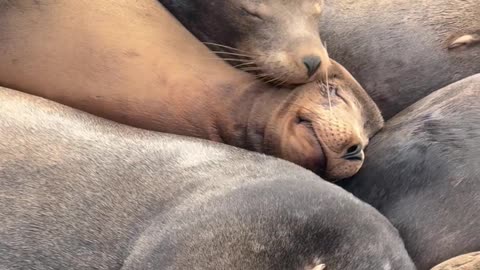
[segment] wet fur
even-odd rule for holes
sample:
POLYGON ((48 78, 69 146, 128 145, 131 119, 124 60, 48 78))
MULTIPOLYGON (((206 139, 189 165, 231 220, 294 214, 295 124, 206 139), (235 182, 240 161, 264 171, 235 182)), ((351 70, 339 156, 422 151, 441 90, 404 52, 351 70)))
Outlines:
POLYGON ((152 132, 121 125, 33 96, 2 88, 0 94, 0 218, 0 264, 3 269, 210 269, 306 269, 309 265, 324 264, 330 269, 357 270, 388 269, 414 269, 394 228, 378 212, 337 187, 324 181, 310 172, 288 162, 228 146, 202 140, 152 132))
POLYGON ((480 73, 457 82, 431 94, 387 122, 383 131, 373 138, 367 150, 369 156, 363 168, 352 180, 343 184, 347 190, 378 209, 398 228, 406 244, 407 249, 420 270, 428 269, 441 262, 461 254, 480 250, 480 98, 480 73))
POLYGON ((456 81, 480 72, 480 43, 449 50, 448 47, 453 40, 464 35, 478 33, 480 29, 480 6, 477 0, 427 0, 423 1, 409 0, 391 1, 369 0, 326 0, 321 26, 322 38, 327 44, 330 56, 346 67, 365 88, 377 103, 387 119, 418 100, 432 92, 456 81))

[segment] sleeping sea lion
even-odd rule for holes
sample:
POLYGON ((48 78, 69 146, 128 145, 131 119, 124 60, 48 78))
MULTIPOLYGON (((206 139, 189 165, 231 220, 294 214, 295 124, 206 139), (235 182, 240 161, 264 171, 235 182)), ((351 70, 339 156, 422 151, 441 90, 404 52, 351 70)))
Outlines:
POLYGON ((370 137, 382 127, 383 120, 377 107, 363 89, 343 67, 332 61, 328 81, 324 83, 313 82, 294 89, 276 89, 256 80, 255 77, 230 67, 197 40, 155 0, 129 1, 125 0, 73 1, 39 1, 28 0, 13 2, 3 8, 0 18, 0 85, 44 97, 115 121, 142 128, 209 139, 287 159, 312 170, 331 180, 350 176, 358 171, 364 159, 363 151, 370 137))
POLYGON ((389 219, 400 232, 408 251, 419 270, 428 269, 455 256, 480 250, 480 89, 480 73, 464 79, 435 92, 406 109, 387 122, 384 129, 372 139, 367 152, 370 157, 356 176, 342 184, 346 189, 376 208, 389 219))
POLYGON ((262 269, 335 270, 415 270, 396 229, 374 209, 338 187, 323 180, 311 172, 287 161, 209 141, 138 129, 96 117, 36 96, 0 88, 0 200, 0 264, 2 269, 14 270, 25 269, 45 270, 50 269, 112 269, 131 270, 135 269, 258 270, 262 269))
POLYGON ((374 99, 387 120, 405 108, 436 90, 462 79, 480 72, 480 6, 478 0, 426 0, 422 1, 408 0, 390 1, 368 0, 326 0, 324 13, 321 18, 320 28, 323 39, 326 43, 330 56, 346 67, 374 99))

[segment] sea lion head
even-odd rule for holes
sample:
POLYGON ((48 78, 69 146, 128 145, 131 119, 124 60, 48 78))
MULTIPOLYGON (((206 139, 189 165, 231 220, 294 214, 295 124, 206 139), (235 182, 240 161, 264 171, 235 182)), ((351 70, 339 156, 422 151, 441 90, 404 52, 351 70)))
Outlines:
POLYGON ((183 1, 161 0, 180 20, 194 34, 220 56, 235 67, 254 74, 263 80, 276 85, 290 85, 301 84, 319 79, 324 77, 330 65, 330 61, 318 31, 320 19, 324 4, 322 0, 220 0, 206 1, 192 0, 187 3, 183 1), (175 5, 169 2, 177 2, 175 5))
POLYGON ((349 177, 355 174, 361 167, 365 158, 364 151, 370 138, 382 128, 384 121, 378 108, 365 91, 350 74, 340 65, 332 60, 331 74, 326 82, 313 82, 296 88, 274 114, 267 125, 264 142, 266 149, 276 155, 303 166, 319 174, 329 180, 337 180, 349 177))

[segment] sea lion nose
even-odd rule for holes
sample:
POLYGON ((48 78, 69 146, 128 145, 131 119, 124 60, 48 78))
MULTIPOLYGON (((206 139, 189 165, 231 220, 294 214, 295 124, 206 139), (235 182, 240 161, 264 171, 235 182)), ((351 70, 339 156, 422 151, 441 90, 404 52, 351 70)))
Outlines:
POLYGON ((347 149, 345 154, 341 157, 344 159, 351 161, 362 161, 364 157, 363 152, 362 146, 358 144, 352 146, 347 149))
POLYGON ((311 55, 312 56, 307 56, 303 58, 303 62, 307 69, 308 78, 309 77, 310 77, 317 71, 321 64, 321 59, 319 56, 315 56, 311 55))

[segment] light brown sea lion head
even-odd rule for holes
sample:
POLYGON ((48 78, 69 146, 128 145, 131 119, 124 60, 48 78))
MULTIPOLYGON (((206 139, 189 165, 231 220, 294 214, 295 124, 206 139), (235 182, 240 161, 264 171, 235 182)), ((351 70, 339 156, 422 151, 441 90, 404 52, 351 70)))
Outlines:
POLYGON ((266 148, 274 152, 273 154, 282 157, 316 172, 325 178, 332 181, 350 177, 356 173, 361 167, 365 158, 364 150, 368 143, 370 137, 381 129, 384 121, 378 108, 365 91, 350 74, 340 65, 332 60, 331 73, 328 80, 323 83, 317 82, 304 85, 296 89, 273 116, 267 128, 265 138, 266 148))

